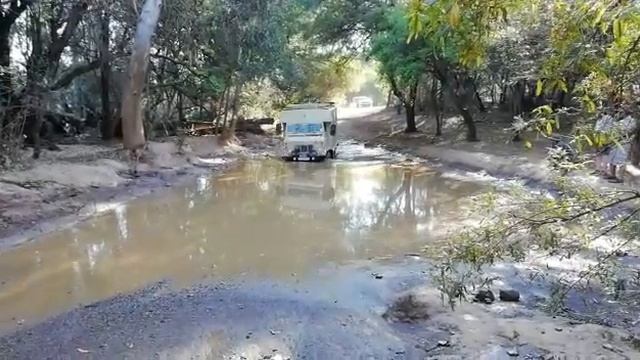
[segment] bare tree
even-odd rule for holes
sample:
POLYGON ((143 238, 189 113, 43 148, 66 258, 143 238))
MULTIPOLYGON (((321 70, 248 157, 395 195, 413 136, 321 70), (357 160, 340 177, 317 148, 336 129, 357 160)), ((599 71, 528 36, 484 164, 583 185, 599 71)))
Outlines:
POLYGON ((122 106, 122 128, 125 148, 135 153, 145 145, 145 139, 144 128, 142 118, 142 109, 141 102, 147 69, 152 37, 153 37, 159 18, 162 2, 161 0, 146 0, 139 17, 134 42, 129 68, 129 76, 125 88, 122 106))

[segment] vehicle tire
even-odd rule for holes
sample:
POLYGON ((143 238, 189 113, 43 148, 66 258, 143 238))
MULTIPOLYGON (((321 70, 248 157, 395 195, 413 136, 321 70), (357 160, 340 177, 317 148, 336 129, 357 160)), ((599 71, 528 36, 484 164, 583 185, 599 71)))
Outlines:
POLYGON ((329 150, 327 153, 327 157, 331 159, 334 159, 335 157, 334 151, 333 150, 329 150))

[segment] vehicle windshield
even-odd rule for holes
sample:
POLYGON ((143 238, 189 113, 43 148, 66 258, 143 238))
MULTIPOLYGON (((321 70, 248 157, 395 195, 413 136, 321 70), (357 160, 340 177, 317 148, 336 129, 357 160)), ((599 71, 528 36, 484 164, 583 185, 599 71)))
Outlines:
POLYGON ((319 134, 323 132, 323 125, 320 123, 308 123, 306 124, 288 124, 286 130, 287 133, 291 135, 300 135, 315 134, 319 134))

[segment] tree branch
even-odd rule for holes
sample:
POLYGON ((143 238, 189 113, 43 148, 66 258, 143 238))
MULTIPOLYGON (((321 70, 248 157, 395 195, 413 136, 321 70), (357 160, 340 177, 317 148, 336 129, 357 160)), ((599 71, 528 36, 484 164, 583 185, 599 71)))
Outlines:
POLYGON ((80 1, 73 6, 65 22, 66 25, 62 34, 51 46, 49 52, 49 60, 51 64, 56 64, 58 63, 63 52, 69 42, 80 22, 84 14, 88 8, 88 4, 84 1, 80 1))
POLYGON ((197 71, 188 64, 184 62, 177 60, 165 55, 159 54, 161 53, 158 53, 154 54, 150 54, 151 58, 165 60, 170 62, 176 65, 183 67, 188 71, 194 75, 198 77, 202 77, 202 74, 197 72, 197 71))
POLYGON ((0 26, 7 29, 10 29, 17 19, 27 8, 33 4, 34 0, 25 0, 18 2, 18 0, 12 0, 10 5, 6 13, 4 13, 0 16, 1 24, 0 26))
POLYGON ((91 61, 93 62, 77 65, 69 69, 61 75, 61 77, 49 87, 49 91, 54 91, 59 90, 67 86, 76 78, 84 74, 94 70, 98 69, 100 65, 100 60, 91 61))

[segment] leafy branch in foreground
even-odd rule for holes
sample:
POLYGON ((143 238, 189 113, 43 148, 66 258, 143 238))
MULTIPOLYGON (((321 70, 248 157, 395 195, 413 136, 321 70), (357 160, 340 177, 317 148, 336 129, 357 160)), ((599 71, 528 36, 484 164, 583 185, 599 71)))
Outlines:
POLYGON ((597 281, 605 287, 615 283, 615 272, 607 271, 616 255, 634 245, 640 225, 640 192, 633 190, 611 190, 601 193, 586 185, 577 183, 566 178, 557 178, 555 185, 557 190, 537 193, 514 187, 509 193, 491 193, 478 198, 474 210, 494 214, 482 219, 479 225, 461 232, 449 240, 440 253, 432 254, 437 260, 434 269, 434 277, 445 302, 454 308, 457 302, 465 299, 475 288, 489 286, 495 279, 491 274, 491 267, 503 261, 523 262, 531 260, 533 256, 553 256, 564 259, 595 250, 596 256, 594 263, 577 273, 564 274, 554 282, 559 285, 548 305, 549 309, 558 310, 567 294, 579 285, 597 281), (606 251, 597 251, 596 240, 605 240, 609 245, 606 251))

